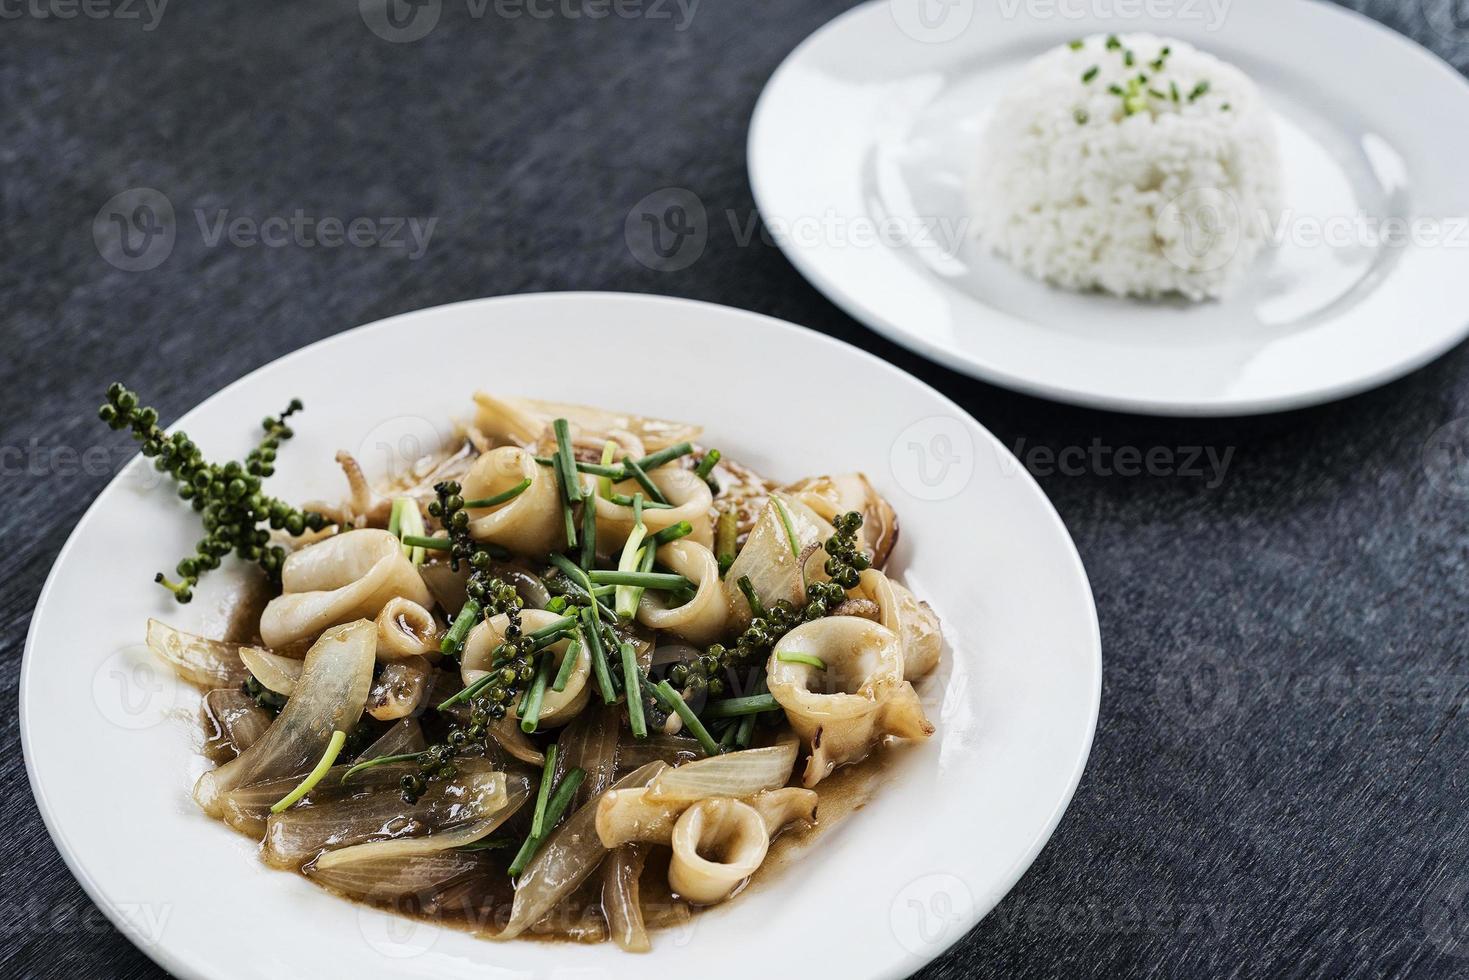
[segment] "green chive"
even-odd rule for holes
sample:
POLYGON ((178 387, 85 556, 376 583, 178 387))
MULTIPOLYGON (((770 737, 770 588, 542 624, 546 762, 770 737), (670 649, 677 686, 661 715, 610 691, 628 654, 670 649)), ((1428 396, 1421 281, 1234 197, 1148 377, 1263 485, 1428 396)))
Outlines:
POLYGON ((771 500, 775 505, 782 523, 794 558, 800 558, 800 544, 788 512, 783 502, 778 496, 772 496, 771 500))
POLYGON ((345 784, 350 777, 360 772, 383 765, 402 762, 413 762, 419 759, 419 753, 381 756, 353 765, 341 776, 341 783, 345 784))
POLYGON ((1083 73, 1082 77, 1082 81, 1089 84, 1091 82, 1096 78, 1100 70, 1098 66, 1092 66, 1083 73))
POLYGON ((519 712, 521 730, 527 734, 534 733, 538 727, 540 714, 546 689, 550 679, 550 668, 555 656, 549 651, 541 657, 529 688, 522 697, 519 712))
MULTIPOLYGON (((623 506, 630 507, 634 505, 635 498, 624 494, 611 494, 605 498, 611 502, 623 506)), ((655 501, 643 501, 642 507, 649 509, 674 509, 674 505, 667 503, 659 503, 655 501)), ((638 497, 643 496, 639 493, 638 497)))
POLYGON ((582 644, 579 638, 574 638, 564 655, 559 669, 554 681, 551 686, 551 690, 557 693, 563 693, 581 655, 582 644))
POLYGON ((605 654, 601 641, 597 616, 593 609, 587 608, 581 612, 583 632, 592 663, 592 669, 605 705, 615 703, 615 695, 605 654))
POLYGON ((1085 109, 1077 108, 1074 112, 1074 118, 1078 125, 1085 125, 1089 120, 1089 115, 1085 109))
POLYGON ((539 785, 530 830, 531 837, 542 837, 545 829, 544 822, 553 784, 558 747, 557 743, 552 743, 545 752, 542 778, 539 785))
POLYGON ((609 465, 614 458, 617 447, 616 443, 609 439, 604 444, 601 459, 601 467, 609 472, 599 474, 598 484, 601 495, 605 498, 611 498, 613 494, 612 483, 614 479, 621 480, 626 478, 626 472, 624 468, 618 467, 614 468, 609 465))
POLYGON ((624 642, 620 649, 623 667, 624 687, 626 694, 630 728, 634 737, 642 739, 648 736, 642 701, 639 680, 640 674, 633 645, 624 642))
POLYGON ((712 702, 705 707, 704 716, 711 719, 756 714, 779 709, 779 705, 774 696, 767 693, 712 702))
POLYGON ((808 665, 821 670, 827 669, 825 663, 817 656, 810 654, 793 651, 781 651, 776 654, 776 659, 783 662, 808 665))
MULTIPOLYGON (((585 771, 580 768, 574 768, 567 773, 559 785, 546 808, 544 824, 547 832, 555 828, 569 805, 573 795, 585 777, 585 771)), ((508 869, 508 874, 512 877, 518 877, 535 855, 544 839, 532 835, 527 837, 508 869)))
POLYGON ((741 576, 737 584, 751 608, 752 616, 759 618, 766 618, 767 613, 760 598, 754 589, 748 576, 741 576))
POLYGON ((693 530, 692 525, 687 521, 680 521, 675 524, 665 528, 651 535, 645 543, 645 547, 655 550, 663 545, 682 538, 691 534, 693 530))
POLYGON ((270 808, 272 814, 278 814, 286 810, 305 796, 330 770, 345 743, 347 733, 337 729, 332 734, 325 752, 313 770, 287 795, 270 808))
POLYGON ((452 543, 448 537, 429 537, 413 535, 402 535, 401 542, 408 547, 447 551, 451 549, 452 543))
POLYGON ((1110 35, 1106 38, 1105 46, 1107 50, 1117 50, 1122 46, 1119 38, 1116 34, 1110 35))
MULTIPOLYGON (((575 467, 577 471, 602 478, 621 480, 626 478, 626 474, 621 467, 580 461, 575 461, 575 467)), ((559 461, 557 457, 536 456, 532 458, 542 466, 559 468, 559 461)))
POLYGON ((698 717, 689 707, 682 697, 665 679, 655 687, 665 704, 677 713, 691 733, 698 739, 706 754, 712 756, 720 753, 719 747, 698 717))
POLYGON ((1136 61, 1134 52, 1127 50, 1124 54, 1124 64, 1128 67, 1132 67, 1136 61))
POLYGON ((1209 92, 1210 88, 1210 82, 1206 80, 1199 82, 1190 93, 1188 97, 1188 101, 1192 102, 1196 100, 1209 92))
POLYGON ((441 641, 440 650, 444 655, 455 656, 462 650, 466 637, 483 611, 479 602, 471 598, 467 598, 464 605, 459 612, 450 628, 441 641))
POLYGON ((1084 40, 1078 39, 1070 41, 1068 46, 1072 50, 1081 50, 1085 45, 1084 40))
POLYGON ((716 542, 715 553, 719 564, 720 576, 724 575, 735 560, 736 556, 738 525, 738 517, 733 509, 720 510, 716 528, 716 542))
POLYGON ((647 473, 639 463, 629 457, 623 459, 623 464, 627 469, 630 475, 641 487, 651 501, 662 504, 668 504, 669 502, 656 485, 652 482, 647 473))
POLYGON ((610 584, 616 586, 626 586, 667 591, 693 587, 693 583, 682 575, 671 573, 635 572, 608 570, 594 570, 588 574, 594 584, 610 584))
POLYGON ((577 471, 575 457, 572 449, 569 432, 569 424, 565 418, 554 419, 553 426, 557 443, 557 456, 563 481, 563 491, 568 503, 579 503, 582 498, 581 488, 576 476, 577 471))
POLYGON ((692 445, 688 442, 681 442, 643 457, 637 460, 637 465, 646 471, 650 471, 692 452, 692 445))
POLYGON ((596 551, 596 512, 594 499, 588 499, 583 502, 580 562, 582 569, 590 569, 595 565, 596 551))
POLYGON ((409 500, 405 497, 398 497, 393 499, 390 514, 390 518, 387 531, 394 536, 401 538, 401 525, 404 506, 409 500))
POLYGON ((464 501, 464 509, 493 507, 507 502, 517 497, 532 485, 531 478, 525 478, 515 486, 503 492, 490 497, 464 501))
POLYGON ((1175 103, 1180 102, 1180 92, 1178 87, 1176 81, 1170 81, 1170 94, 1171 100, 1175 103))

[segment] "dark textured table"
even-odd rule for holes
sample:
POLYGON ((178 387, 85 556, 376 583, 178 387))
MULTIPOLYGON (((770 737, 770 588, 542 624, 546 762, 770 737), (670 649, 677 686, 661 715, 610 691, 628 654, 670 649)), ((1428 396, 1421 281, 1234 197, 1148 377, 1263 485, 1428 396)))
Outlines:
MULTIPOLYGON (((172 419, 227 382, 314 339, 398 312, 479 296, 545 290, 610 289, 674 294, 757 310, 829 333, 875 352, 941 388, 1024 456, 1074 534, 1096 591, 1107 663, 1101 717, 1090 765, 1067 815, 1035 866, 990 916, 928 971, 927 976, 1436 976, 1469 974, 1469 814, 1463 805, 1469 749, 1469 659, 1464 638, 1468 420, 1469 410, 1469 353, 1461 349, 1393 386, 1328 407, 1250 421, 1169 422, 1069 409, 1001 391, 927 364, 850 321, 806 284, 774 247, 733 233, 754 215, 744 164, 745 128, 761 85, 797 41, 849 5, 841 0, 604 6, 645 14, 591 19, 581 3, 492 6, 448 0, 429 36, 408 42, 423 21, 366 21, 355 0, 149 5, 131 0, 5 0, 0 5, 0 323, 0 470, 4 483, 0 664, 11 708, 31 606, 66 533, 125 457, 92 416, 103 386, 123 374, 172 419), (646 196, 671 186, 692 190, 712 215, 705 254, 677 272, 641 260, 626 220, 646 196), (116 193, 153 187, 175 211, 173 242, 121 251, 107 204, 116 193), (1110 461, 1119 448, 1162 449, 1176 463, 1149 476, 1119 477, 1110 461), (424 249, 386 218, 436 219, 424 249), (1051 468, 1045 451, 1085 447, 1081 473, 1051 468), (274 244, 251 243, 248 223, 218 236, 220 214, 253 222, 274 244), (296 220, 369 217, 356 232, 296 220), (1184 467, 1198 446, 1228 466, 1184 467)), ((7 831, 0 916, 0 975, 152 977, 159 971, 105 922, 61 863, 30 798, 13 712, 4 712, 0 806, 7 831)), ((1356 4, 1458 65, 1469 68, 1469 14, 1437 0, 1356 4)))

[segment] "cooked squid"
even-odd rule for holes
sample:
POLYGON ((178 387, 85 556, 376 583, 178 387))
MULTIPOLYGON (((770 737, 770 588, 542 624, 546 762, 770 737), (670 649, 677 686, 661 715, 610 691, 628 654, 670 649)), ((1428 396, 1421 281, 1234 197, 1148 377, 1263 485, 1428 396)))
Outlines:
POLYGON ((359 619, 373 619, 394 597, 402 597, 424 606, 432 601, 426 586, 394 535, 377 529, 363 529, 333 536, 287 556, 282 569, 283 594, 267 603, 260 622, 261 639, 272 649, 318 634, 333 626, 359 619))
POLYGON ((475 394, 477 428, 488 435, 512 441, 522 447, 545 442, 554 419, 561 417, 569 420, 575 438, 595 444, 599 448, 604 441, 617 433, 626 433, 637 439, 646 451, 656 451, 678 443, 697 439, 702 431, 698 426, 625 413, 610 412, 599 408, 526 398, 492 395, 481 392, 475 394))
POLYGON ((381 607, 375 622, 378 632, 377 657, 381 661, 428 656, 436 659, 439 654, 438 637, 439 627, 431 612, 418 602, 400 597, 395 597, 381 607))
POLYGON ((533 556, 543 555, 564 541, 559 492, 553 470, 538 464, 529 452, 513 446, 504 446, 483 454, 470 469, 462 484, 462 496, 469 501, 491 498, 529 480, 529 486, 507 501, 490 507, 468 508, 470 533, 475 539, 500 545, 518 554, 533 556))
POLYGON ((862 572, 858 588, 853 592, 871 600, 876 613, 875 620, 896 634, 902 643, 905 680, 915 681, 931 672, 938 663, 943 648, 939 620, 927 603, 919 601, 912 592, 875 568, 862 572))
MULTIPOLYGON (((711 549, 713 545, 713 525, 710 514, 713 498, 707 484, 689 469, 673 465, 665 465, 648 472, 649 481, 668 499, 670 507, 648 507, 642 511, 642 522, 650 534, 685 521, 689 522, 693 532, 685 539, 711 549)), ((630 535, 634 526, 634 507, 607 498, 598 491, 597 478, 583 474, 583 490, 592 500, 595 508, 598 551, 614 555, 630 535)), ((614 494, 626 498, 645 493, 637 481, 630 479, 612 484, 614 494)))
MULTIPOLYGON (((586 705, 589 699, 590 657, 584 646, 577 651, 577 656, 564 689, 560 692, 546 688, 539 716, 541 728, 559 727, 571 721, 586 705)), ((472 685, 486 674, 504 640, 504 632, 508 626, 508 616, 501 614, 475 626, 467 639, 462 659, 462 677, 466 686, 472 685)), ((526 609, 520 613, 523 632, 533 632, 557 621, 562 617, 544 610, 526 609)), ((555 657, 554 668, 558 672, 572 642, 563 639, 548 647, 555 657)), ((518 710, 522 699, 517 699, 510 714, 512 720, 518 717, 518 710)))
POLYGON ((855 511, 863 516, 863 522, 858 534, 859 541, 872 557, 873 567, 883 568, 897 540, 898 530, 896 514, 891 506, 873 487, 863 473, 808 478, 786 487, 785 492, 808 506, 829 524, 838 514, 855 511))
POLYGON ((678 605, 671 605, 666 594, 650 590, 643 593, 638 610, 638 621, 651 629, 669 631, 692 643, 707 644, 728 633, 731 616, 727 597, 719 576, 718 563, 708 547, 689 540, 678 540, 658 548, 657 560, 672 572, 682 574, 695 585, 695 595, 678 605))
POLYGON ((767 686, 810 752, 802 783, 808 788, 816 785, 839 765, 861 759, 888 736, 924 740, 934 731, 911 684, 904 679, 903 647, 897 635, 885 627, 860 617, 834 616, 801 625, 781 639, 767 669, 767 686), (780 658, 782 652, 813 658, 823 663, 824 668, 780 658))

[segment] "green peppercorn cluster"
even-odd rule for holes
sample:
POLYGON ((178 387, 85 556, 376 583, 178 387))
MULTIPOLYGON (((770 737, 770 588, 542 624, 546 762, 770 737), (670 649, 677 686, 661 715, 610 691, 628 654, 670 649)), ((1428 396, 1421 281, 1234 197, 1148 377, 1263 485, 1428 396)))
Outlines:
POLYGON ((274 716, 285 706, 287 700, 286 696, 277 693, 265 687, 253 676, 249 676, 243 686, 244 693, 252 699, 256 705, 264 709, 274 716))
POLYGON ((152 459, 157 470, 170 475, 176 481, 178 494, 200 512, 206 535, 196 546, 195 554, 180 561, 175 569, 180 581, 171 581, 159 572, 154 579, 170 590, 181 604, 191 601, 193 588, 203 573, 218 567, 222 559, 233 551, 240 559, 258 563, 271 581, 278 584, 285 550, 270 543, 270 532, 259 524, 268 521, 270 527, 296 536, 326 526, 326 519, 320 513, 300 511, 262 492, 262 479, 273 474, 276 454, 281 442, 294 434, 285 420, 303 407, 299 400, 294 400, 282 414, 263 419, 264 436, 243 462, 231 461, 222 465, 207 462, 196 444, 182 430, 169 434, 158 426, 159 413, 153 408, 140 406, 137 394, 116 382, 107 389, 106 401, 98 411, 99 418, 115 430, 130 429, 144 456, 152 459))
POLYGON ((429 784, 434 779, 452 780, 458 773, 453 759, 470 746, 486 747, 491 716, 490 706, 486 700, 477 698, 470 703, 470 723, 466 726, 455 725, 448 732, 444 741, 430 746, 416 757, 417 772, 405 774, 400 781, 401 798, 411 806, 426 792, 429 784))
POLYGON ((752 621, 731 646, 713 644, 692 663, 677 665, 670 673, 670 681, 692 695, 703 691, 713 698, 724 693, 727 677, 744 675, 767 660, 775 646, 783 636, 800 625, 826 616, 846 599, 846 590, 857 586, 862 571, 870 567, 870 557, 858 546, 857 533, 864 522, 859 512, 847 512, 836 517, 833 523, 835 533, 823 544, 827 557, 824 568, 831 581, 806 583, 805 603, 799 606, 784 598, 763 609, 755 602, 752 621))

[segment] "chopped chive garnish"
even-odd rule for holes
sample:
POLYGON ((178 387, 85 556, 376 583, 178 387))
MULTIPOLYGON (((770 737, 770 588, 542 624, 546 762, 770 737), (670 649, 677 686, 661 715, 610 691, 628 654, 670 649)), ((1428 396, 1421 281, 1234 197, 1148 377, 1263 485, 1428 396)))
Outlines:
POLYGON ((1119 38, 1116 34, 1108 35, 1106 39, 1105 46, 1107 50, 1117 50, 1122 46, 1119 38))
POLYGON ((682 575, 674 573, 643 572, 638 571, 594 570, 588 574, 594 584, 607 584, 665 591, 670 591, 693 587, 693 583, 682 575))
POLYGON ((601 641, 598 619, 595 610, 588 608, 581 612, 583 633, 592 663, 592 670, 605 705, 615 703, 615 695, 605 654, 601 641))
MULTIPOLYGON (((585 777, 585 771, 579 767, 568 771, 557 788, 546 808, 544 820, 544 827, 547 833, 554 829, 569 806, 572 797, 585 777)), ((530 834, 520 849, 508 869, 508 874, 512 877, 518 876, 526 867, 545 840, 530 834)))
POLYGON ((1089 115, 1087 111, 1078 107, 1074 112, 1074 118, 1078 125, 1085 125, 1089 120, 1089 115))
POLYGON ((1160 57, 1160 58, 1149 63, 1149 66, 1156 72, 1161 72, 1165 67, 1165 63, 1164 59, 1160 57))
MULTIPOLYGON (((403 508, 408 501, 407 497, 396 497, 392 502, 387 531, 396 537, 401 537, 401 528, 403 508)), ((405 554, 409 549, 405 547, 405 554)))
POLYGON ((449 537, 432 537, 404 534, 401 538, 402 543, 409 547, 433 550, 450 550, 452 546, 449 537))
POLYGON ((624 459, 623 464, 628 470, 629 474, 642 488, 650 500, 656 503, 668 504, 669 502, 656 485, 652 482, 644 468, 636 461, 629 457, 624 459))
POLYGON ((582 589, 589 595, 592 585, 584 569, 560 554, 553 553, 548 556, 548 561, 582 589))
POLYGON ((526 478, 512 488, 490 497, 465 501, 463 507, 467 509, 493 507, 507 502, 517 497, 532 485, 531 478, 526 478))
POLYGON ((759 618, 766 618, 766 611, 748 576, 741 576, 737 584, 751 608, 752 616, 759 618))
POLYGON ((345 743, 347 735, 345 731, 337 730, 332 733, 324 754, 310 773, 287 795, 270 808, 271 813, 278 814, 286 810, 304 797, 327 773, 331 768, 345 743))
POLYGON ((551 686, 551 690, 557 693, 563 693, 581 655, 582 644, 580 638, 578 637, 573 639, 563 657, 561 665, 551 686))
POLYGON ((722 725, 722 730, 718 738, 718 745, 721 752, 729 751, 734 747, 740 726, 740 722, 736 720, 728 720, 722 725))
POLYGON ((533 649, 539 649, 562 638, 562 634, 575 627, 578 621, 575 615, 560 618, 526 635, 532 641, 533 649))
POLYGON ((807 665, 822 670, 826 669, 825 662, 815 655, 793 651, 781 651, 776 653, 776 659, 782 662, 807 665))
POLYGON ((687 704, 679 693, 666 680, 662 680, 655 687, 663 703, 677 713, 691 733, 697 738, 707 755, 713 756, 719 754, 720 748, 698 717, 687 704))
POLYGON ((554 420, 553 424, 557 445, 557 453, 563 484, 563 489, 567 502, 572 503, 580 502, 582 498, 581 487, 576 475, 577 471, 575 458, 571 445, 568 421, 562 417, 554 420))
POLYGON ((799 558, 801 550, 798 537, 793 526, 790 516, 782 500, 777 496, 772 496, 771 500, 775 505, 784 528, 791 551, 794 558, 799 558))
MULTIPOLYGON (((623 506, 632 507, 636 498, 623 494, 613 494, 605 498, 614 503, 623 506)), ((651 501, 643 501, 642 506, 648 509, 674 509, 672 504, 666 503, 659 503, 651 501)), ((636 496, 642 497, 641 492, 636 496)))
MULTIPOLYGON (((601 478, 607 478, 620 480, 625 479, 626 475, 621 467, 581 461, 577 460, 574 465, 577 471, 601 478)), ((534 456, 533 460, 542 466, 559 469, 559 460, 554 456, 534 456)))
POLYGON ((1188 97, 1188 101, 1193 102, 1209 92, 1210 88, 1210 81, 1204 80, 1198 83, 1190 93, 1188 97))
POLYGON ((722 457, 719 449, 710 449, 695 467, 695 474, 705 481, 713 494, 718 495, 721 491, 718 482, 712 477, 712 471, 722 457))
POLYGON ((534 837, 543 836, 545 828, 544 821, 553 786, 556 758, 559 747, 553 742, 546 750, 544 759, 543 772, 539 786, 529 834, 534 837))
MULTIPOLYGON (((619 467, 615 468, 610 466, 614 458, 617 447, 616 443, 609 439, 604 444, 601 459, 601 466, 605 469, 610 471, 615 470, 616 479, 624 479, 626 475, 625 470, 619 467)), ((602 497, 610 499, 613 494, 612 485, 614 476, 612 472, 599 474, 599 489, 602 497)))
POLYGON ((475 842, 459 846, 454 850, 465 852, 505 849, 514 845, 513 841, 503 838, 484 838, 475 842))
POLYGON ((692 452, 692 445, 686 440, 645 456, 637 460, 637 464, 646 471, 650 471, 692 452))
POLYGON ((1096 78, 1100 71, 1099 66, 1092 66, 1083 73, 1082 77, 1082 81, 1088 84, 1096 78))
POLYGON ((1221 111, 1231 111, 1231 104, 1226 102, 1221 105, 1221 111))
POLYGON ((742 750, 750 746, 757 717, 755 714, 748 714, 740 719, 735 740, 737 747, 742 750))
POLYGON ((545 692, 550 680, 551 663, 555 660, 553 655, 549 651, 541 656, 529 688, 522 697, 519 710, 521 730, 528 735, 535 732, 539 725, 540 713, 543 705, 545 692))
POLYGON ((1170 81, 1170 94, 1171 100, 1175 103, 1180 103, 1180 92, 1178 87, 1176 81, 1170 81))
POLYGON ((595 502, 592 498, 583 502, 580 564, 583 569, 590 569, 595 565, 596 551, 596 515, 595 502))
POLYGON ((1118 85, 1114 84, 1109 86, 1108 91, 1111 94, 1118 96, 1123 96, 1127 93, 1118 85))
POLYGON ((732 508, 720 511, 716 527, 715 551, 721 577, 726 573, 736 558, 738 519, 736 512, 732 508))
POLYGON ((663 545, 678 540, 691 534, 693 530, 692 525, 687 521, 679 521, 679 522, 663 529, 650 536, 644 546, 654 550, 663 545))
POLYGON ((1072 50, 1080 50, 1086 45, 1083 39, 1076 39, 1069 42, 1069 48, 1072 50))
POLYGON ((419 757, 417 753, 381 756, 355 764, 346 771, 341 778, 341 783, 345 784, 349 778, 358 773, 373 768, 393 763, 418 761, 419 757))
POLYGON ((1128 49, 1124 54, 1124 62, 1125 66, 1130 67, 1134 65, 1136 60, 1134 52, 1128 49))
POLYGON ((647 738, 647 730, 641 695, 640 674, 633 646, 629 643, 622 643, 620 649, 623 669, 624 687, 627 698, 626 702, 628 711, 630 729, 635 738, 647 738))
POLYGON ((1153 97, 1162 100, 1167 99, 1167 95, 1157 89, 1149 88, 1148 90, 1148 94, 1153 97))
POLYGON ((457 656, 462 649, 467 635, 480 617, 482 610, 480 603, 474 599, 468 597, 440 644, 440 652, 448 656, 457 656))
POLYGON ((705 708, 703 714, 708 718, 734 717, 776 710, 780 707, 774 696, 769 693, 711 702, 705 708))

